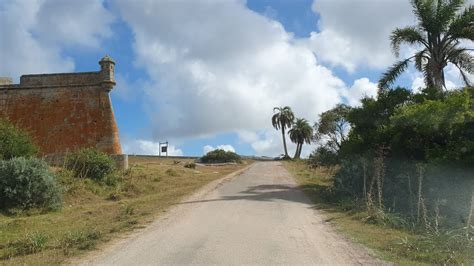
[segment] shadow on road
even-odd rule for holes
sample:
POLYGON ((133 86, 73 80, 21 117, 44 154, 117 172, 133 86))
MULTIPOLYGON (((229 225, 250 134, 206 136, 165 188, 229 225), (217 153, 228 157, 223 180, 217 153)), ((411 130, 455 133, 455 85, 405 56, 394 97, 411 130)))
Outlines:
POLYGON ((248 187, 246 190, 242 191, 235 195, 224 196, 214 199, 192 201, 188 201, 179 203, 180 204, 207 203, 205 202, 231 201, 239 200, 258 201, 275 201, 280 200, 303 203, 311 204, 310 200, 304 195, 301 190, 294 186, 284 185, 274 184, 276 185, 261 185, 248 187))

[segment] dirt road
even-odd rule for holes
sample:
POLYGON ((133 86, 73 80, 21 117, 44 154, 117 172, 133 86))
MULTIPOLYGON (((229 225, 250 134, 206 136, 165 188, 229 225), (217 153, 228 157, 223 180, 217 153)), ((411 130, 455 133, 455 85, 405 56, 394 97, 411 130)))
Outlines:
POLYGON ((246 171, 208 193, 183 202, 180 206, 165 219, 161 219, 135 235, 117 242, 99 253, 80 263, 89 264, 139 265, 148 264, 281 264, 378 264, 382 262, 371 258, 367 250, 348 241, 334 232, 330 225, 324 222, 324 216, 312 208, 308 199, 296 186, 290 175, 279 162, 258 162, 246 171))

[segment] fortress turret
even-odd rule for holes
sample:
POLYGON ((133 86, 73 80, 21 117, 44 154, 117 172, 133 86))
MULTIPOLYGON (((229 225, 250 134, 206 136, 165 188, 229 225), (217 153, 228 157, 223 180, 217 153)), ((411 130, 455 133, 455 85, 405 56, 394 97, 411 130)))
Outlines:
POLYGON ((111 90, 116 83, 115 81, 114 74, 115 63, 113 59, 107 55, 106 54, 99 62, 99 63, 101 67, 100 75, 101 73, 102 82, 103 86, 108 90, 111 90))

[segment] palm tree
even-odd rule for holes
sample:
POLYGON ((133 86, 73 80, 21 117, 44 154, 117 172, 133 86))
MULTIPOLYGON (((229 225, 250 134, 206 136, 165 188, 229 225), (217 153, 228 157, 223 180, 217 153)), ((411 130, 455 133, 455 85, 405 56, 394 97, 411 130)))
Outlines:
POLYGON ((281 129, 282 136, 285 155, 285 158, 288 158, 287 145, 286 146, 285 129, 287 128, 291 128, 292 125, 294 120, 294 115, 290 107, 288 106, 284 106, 286 107, 275 107, 274 109, 274 113, 275 113, 272 117, 272 124, 274 128, 278 130, 281 129))
POLYGON ((474 74, 474 60, 470 53, 471 49, 464 48, 459 45, 462 40, 473 41, 474 35, 474 7, 471 5, 461 12, 461 8, 464 6, 465 0, 411 0, 413 11, 416 16, 418 21, 418 25, 395 29, 390 37, 393 52, 398 58, 401 44, 415 45, 421 49, 412 56, 396 63, 385 72, 379 82, 379 88, 385 89, 394 82, 401 73, 407 68, 409 63, 413 61, 417 70, 423 72, 426 86, 442 91, 445 86, 444 69, 450 62, 459 69, 462 77, 467 86, 471 86, 467 74, 474 74))
POLYGON ((299 159, 301 155, 302 147, 304 143, 310 144, 312 140, 313 133, 313 129, 310 125, 306 119, 296 119, 296 122, 293 124, 292 129, 289 130, 289 134, 290 138, 293 142, 297 144, 297 146, 294 158, 299 159))

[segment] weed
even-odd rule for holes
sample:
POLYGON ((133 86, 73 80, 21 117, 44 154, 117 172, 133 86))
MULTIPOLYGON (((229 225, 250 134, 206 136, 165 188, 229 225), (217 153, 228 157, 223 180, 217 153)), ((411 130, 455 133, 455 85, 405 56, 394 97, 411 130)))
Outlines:
POLYGON ((175 177, 180 176, 179 172, 172 168, 170 168, 165 172, 168 176, 172 176, 175 177))
POLYGON ((10 248, 10 252, 7 257, 10 257, 20 255, 24 255, 36 253, 44 249, 46 246, 48 240, 47 236, 41 233, 28 233, 23 237, 14 241, 9 242, 7 245, 8 248, 10 248))
POLYGON ((117 201, 121 199, 121 195, 120 191, 116 190, 115 190, 111 192, 110 192, 108 196, 107 197, 108 200, 117 201))
POLYGON ((60 242, 60 246, 65 254, 69 254, 75 248, 82 250, 92 249, 103 236, 102 232, 94 229, 86 232, 82 231, 76 231, 68 232, 60 242))

